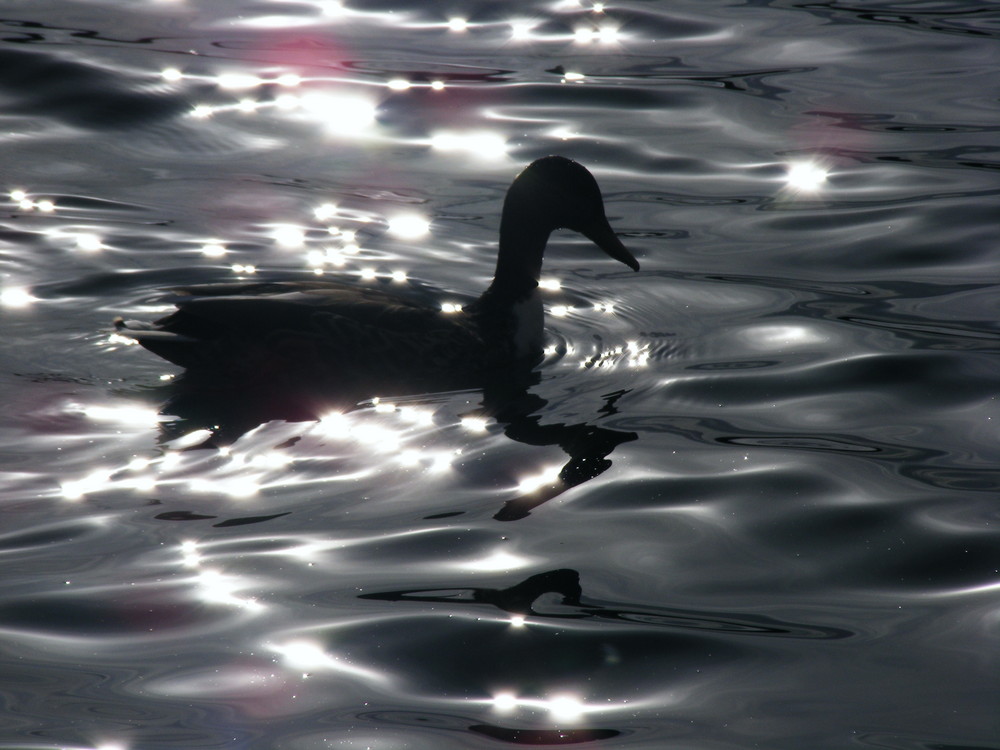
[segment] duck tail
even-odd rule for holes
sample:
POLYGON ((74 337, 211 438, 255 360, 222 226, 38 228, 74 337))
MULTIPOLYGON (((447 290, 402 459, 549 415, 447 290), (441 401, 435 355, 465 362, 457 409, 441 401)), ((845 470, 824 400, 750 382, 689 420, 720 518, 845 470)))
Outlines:
POLYGON ((199 343, 197 339, 185 335, 173 333, 157 328, 152 324, 117 317, 113 322, 116 332, 132 339, 148 350, 167 360, 186 367, 191 359, 192 345, 199 343))

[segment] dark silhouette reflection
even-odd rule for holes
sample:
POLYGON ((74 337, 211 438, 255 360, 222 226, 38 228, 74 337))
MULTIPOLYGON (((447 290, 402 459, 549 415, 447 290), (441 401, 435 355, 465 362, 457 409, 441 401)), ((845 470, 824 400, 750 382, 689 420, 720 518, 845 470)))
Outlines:
POLYGON ((571 569, 559 569, 534 575, 505 589, 475 588, 461 588, 406 590, 358 595, 362 599, 405 602, 404 601, 476 605, 487 604, 509 613, 539 618, 580 620, 592 618, 639 623, 647 626, 719 631, 729 634, 814 639, 837 639, 850 637, 854 633, 844 629, 787 622, 763 616, 739 614, 726 615, 665 607, 639 607, 589 599, 583 596, 578 572, 571 569), (559 594, 561 608, 557 611, 538 611, 535 603, 545 594, 559 594))
POLYGON ((575 744, 609 739, 626 734, 625 730, 591 727, 547 729, 535 728, 530 729, 509 728, 491 724, 473 723, 465 717, 449 714, 386 710, 366 712, 357 715, 357 719, 393 726, 409 726, 440 731, 467 732, 511 744, 534 746, 575 744))
POLYGON ((591 728, 569 729, 514 729, 485 724, 477 724, 468 727, 468 731, 490 737, 494 739, 514 744, 527 745, 552 745, 573 744, 608 739, 619 736, 621 732, 613 729, 591 728))
MULTIPOLYGON (((345 390, 340 388, 333 392, 307 378, 284 373, 282 380, 248 386, 200 375, 187 371, 169 384, 152 389, 151 395, 162 404, 160 413, 174 418, 161 423, 160 442, 167 442, 197 430, 208 430, 209 438, 193 448, 219 448, 235 442, 240 436, 264 423, 275 420, 298 422, 317 420, 333 411, 347 411, 359 408, 359 403, 377 393, 388 398, 403 394, 428 393, 474 388, 474 384, 460 380, 425 382, 417 379, 403 380, 395 373, 396 381, 345 390)), ((479 382, 483 397, 479 407, 466 415, 491 419, 504 426, 504 434, 511 439, 532 446, 559 446, 569 457, 554 480, 506 502, 493 518, 509 522, 526 517, 533 509, 571 488, 598 476, 612 465, 608 457, 618 445, 637 439, 637 434, 597 426, 588 422, 543 424, 537 412, 548 402, 529 390, 541 380, 538 372, 512 369, 500 372, 485 384, 479 382)), ((594 419, 617 414, 616 402, 628 392, 623 390, 607 394, 594 419)))
MULTIPOLYGON (((610 468, 611 462, 607 457, 618 445, 638 439, 637 433, 607 429, 587 423, 542 425, 535 412, 546 404, 545 400, 515 384, 513 388, 494 386, 484 391, 484 413, 505 426, 504 434, 515 441, 536 446, 558 445, 569 457, 555 480, 507 502, 493 518, 502 521, 511 521, 523 518, 533 509, 573 487, 594 478, 610 468)), ((621 390, 604 396, 605 404, 598 412, 606 417, 617 413, 616 403, 627 391, 621 390)))

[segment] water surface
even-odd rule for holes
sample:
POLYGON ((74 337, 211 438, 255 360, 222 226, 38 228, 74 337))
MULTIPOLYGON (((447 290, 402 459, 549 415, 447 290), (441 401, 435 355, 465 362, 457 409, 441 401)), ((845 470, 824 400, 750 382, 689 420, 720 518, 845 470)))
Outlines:
POLYGON ((10 0, 0 18, 3 179, 0 207, 0 468, 0 686, 3 708, 0 749, 463 748, 572 744, 590 747, 1000 749, 996 680, 1000 573, 997 369, 998 20, 995 3, 622 2, 470 3, 215 1, 62 2, 10 0), (482 418, 482 391, 415 393, 311 421, 268 420, 219 449, 163 404, 176 369, 112 334, 115 316, 148 319, 170 309, 161 290, 173 285, 246 279, 342 278, 460 306, 490 282, 502 194, 522 165, 552 152, 580 160, 599 178, 612 224, 643 266, 635 275, 568 231, 552 236, 544 274, 550 352, 512 419, 482 418))

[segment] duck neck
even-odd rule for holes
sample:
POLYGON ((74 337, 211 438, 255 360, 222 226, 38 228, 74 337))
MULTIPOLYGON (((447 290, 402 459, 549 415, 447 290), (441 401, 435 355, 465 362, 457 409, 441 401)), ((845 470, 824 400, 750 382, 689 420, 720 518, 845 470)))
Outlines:
POLYGON ((504 205, 499 234, 499 247, 496 269, 491 289, 520 298, 530 296, 536 290, 541 271, 543 256, 550 230, 541 228, 531 207, 522 206, 513 209, 509 200, 504 205))

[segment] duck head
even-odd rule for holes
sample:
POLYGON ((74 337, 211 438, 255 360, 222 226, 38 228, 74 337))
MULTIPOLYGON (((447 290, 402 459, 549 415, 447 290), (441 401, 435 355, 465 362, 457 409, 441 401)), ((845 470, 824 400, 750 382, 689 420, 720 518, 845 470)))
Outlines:
POLYGON ((576 162, 561 156, 547 156, 534 161, 515 178, 506 195, 501 219, 499 252, 496 279, 523 284, 529 280, 536 283, 540 274, 543 251, 550 234, 554 229, 565 228, 582 233, 610 256, 637 271, 639 263, 615 235, 606 217, 603 200, 595 178, 586 168, 576 162))

